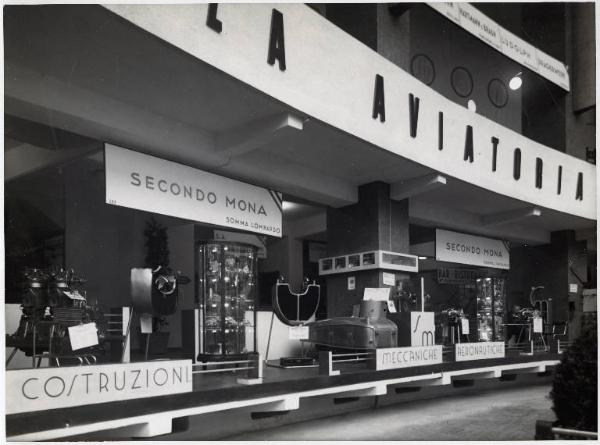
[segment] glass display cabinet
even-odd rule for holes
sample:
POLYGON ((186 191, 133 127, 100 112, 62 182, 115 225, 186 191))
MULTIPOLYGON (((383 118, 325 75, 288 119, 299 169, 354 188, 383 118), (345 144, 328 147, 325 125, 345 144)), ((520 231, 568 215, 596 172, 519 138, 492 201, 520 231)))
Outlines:
POLYGON ((505 278, 486 277, 488 278, 480 278, 476 280, 477 292, 477 307, 478 341, 505 341, 505 278))
POLYGON ((197 244, 197 303, 201 309, 200 346, 199 361, 223 360, 246 358, 248 353, 255 351, 256 339, 255 327, 256 323, 255 301, 257 285, 257 247, 240 243, 217 241, 208 241, 197 244))

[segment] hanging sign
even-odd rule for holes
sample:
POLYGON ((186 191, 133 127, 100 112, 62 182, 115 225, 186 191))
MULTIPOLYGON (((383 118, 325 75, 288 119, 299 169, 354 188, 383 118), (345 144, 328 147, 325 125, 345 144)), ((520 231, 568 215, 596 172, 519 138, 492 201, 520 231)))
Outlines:
POLYGON ((282 194, 180 164, 111 145, 105 144, 106 203, 202 222, 253 232, 280 237, 282 236, 282 194))
POLYGON ((455 344, 455 361, 464 361, 485 359, 494 358, 503 358, 505 355, 505 346, 504 342, 479 342, 475 343, 459 343, 455 344))
MULTIPOLYGON (((431 169, 493 192, 550 209, 596 220, 596 167, 585 161, 542 145, 448 99, 357 40, 353 39, 333 24, 303 4, 224 4, 167 5, 104 5, 108 10, 205 63, 291 107, 301 113, 389 152, 431 169)), ((490 32, 489 21, 473 11, 472 18, 485 26, 478 33, 494 44, 518 54, 528 51, 524 41, 519 47, 508 33, 490 32)), ((541 73, 560 73, 561 65, 536 53, 531 62, 541 73)), ((462 17, 457 5, 453 3, 456 17, 462 17)))
POLYGON ((442 345, 437 346, 423 346, 411 347, 389 348, 380 348, 376 349, 376 355, 375 366, 376 370, 384 370, 436 364, 442 363, 442 345))
POLYGON ((192 391, 192 360, 166 360, 162 361, 104 365, 6 370, 6 414, 11 414, 109 402, 173 394, 192 391))
POLYGON ((436 260, 441 261, 503 269, 510 269, 510 251, 507 243, 503 241, 444 230, 436 229, 436 260))
POLYGON ((567 91, 570 91, 569 80, 569 74, 565 64, 536 48, 532 45, 502 27, 488 17, 473 6, 467 3, 449 2, 441 2, 437 3, 428 3, 429 6, 459 26, 513 60, 525 66, 539 75, 554 83, 567 91))

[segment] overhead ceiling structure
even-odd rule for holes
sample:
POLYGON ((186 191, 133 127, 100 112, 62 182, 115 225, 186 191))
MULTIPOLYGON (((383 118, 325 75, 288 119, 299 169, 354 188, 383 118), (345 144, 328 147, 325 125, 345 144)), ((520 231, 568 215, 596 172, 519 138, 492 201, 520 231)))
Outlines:
MULTIPOLYGON (((5 6, 5 113, 9 116, 42 124, 82 136, 81 153, 92 148, 87 142, 95 139, 161 157, 299 197, 323 206, 344 206, 357 202, 359 185, 375 181, 388 182, 399 199, 410 198, 410 217, 412 222, 424 225, 459 229, 529 243, 549 243, 551 230, 594 228, 594 221, 543 208, 536 212, 530 204, 489 191, 445 175, 361 140, 287 106, 134 26, 102 7, 90 5, 56 6, 5 6), (506 217, 498 224, 489 224, 495 214, 506 217)), ((16 164, 7 158, 7 179, 16 164)), ((18 150, 20 145, 16 143, 9 149, 18 150)))

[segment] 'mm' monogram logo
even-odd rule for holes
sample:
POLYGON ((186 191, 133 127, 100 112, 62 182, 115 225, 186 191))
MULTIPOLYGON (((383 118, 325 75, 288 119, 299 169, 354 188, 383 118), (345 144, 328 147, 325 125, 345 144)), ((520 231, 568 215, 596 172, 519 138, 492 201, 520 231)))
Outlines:
POLYGON ((432 331, 423 331, 421 335, 421 346, 432 346, 435 344, 434 341, 434 336, 432 331))

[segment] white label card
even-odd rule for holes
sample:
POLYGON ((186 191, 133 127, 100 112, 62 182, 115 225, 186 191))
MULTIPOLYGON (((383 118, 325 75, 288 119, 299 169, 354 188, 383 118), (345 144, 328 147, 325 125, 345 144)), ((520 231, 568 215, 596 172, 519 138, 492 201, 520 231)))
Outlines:
POLYGON ((383 284, 385 285, 394 286, 395 284, 395 274, 386 272, 383 272, 382 276, 383 284))
POLYGON ((543 321, 541 317, 537 317, 533 318, 533 332, 536 333, 542 333, 543 331, 543 321))
POLYGON ((469 320, 464 318, 462 318, 461 321, 461 330, 463 335, 469 335, 470 331, 469 330, 469 320))
POLYGON ((388 301, 390 293, 390 288, 364 288, 364 295, 363 300, 365 301, 369 300, 380 301, 388 301))
POLYGON ((388 311, 391 313, 397 313, 396 307, 395 306, 394 301, 390 300, 389 300, 387 304, 388 306, 388 311))
POLYGON ((303 340, 308 339, 309 335, 309 327, 307 326, 290 326, 289 329, 289 339, 292 340, 303 340))
POLYGON ((354 276, 350 276, 349 278, 348 276, 348 286, 347 284, 348 290, 355 290, 356 283, 355 278, 354 276))
POLYGON ((93 322, 80 325, 74 326, 68 328, 71 347, 73 351, 84 348, 96 345, 98 344, 98 340, 97 329, 96 324, 93 322))
POLYGON ((569 284, 569 292, 572 293, 577 293, 578 291, 578 286, 575 282, 575 284, 569 284))

